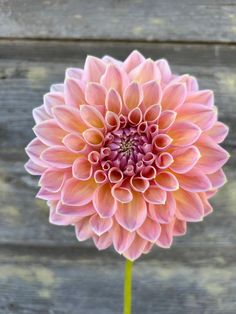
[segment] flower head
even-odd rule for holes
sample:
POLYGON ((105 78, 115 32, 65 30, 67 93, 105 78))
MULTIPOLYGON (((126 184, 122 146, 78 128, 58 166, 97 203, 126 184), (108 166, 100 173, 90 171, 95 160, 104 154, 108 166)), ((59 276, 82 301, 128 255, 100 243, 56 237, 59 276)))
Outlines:
POLYGON ((50 222, 60 225, 75 225, 77 239, 81 241, 92 238, 98 249, 105 249, 113 244, 115 250, 131 260, 135 260, 143 253, 148 253, 154 244, 164 248, 170 248, 174 237, 186 234, 186 223, 200 221, 213 210, 208 200, 226 181, 222 168, 230 155, 219 145, 227 135, 228 129, 223 123, 217 121, 217 111, 214 105, 213 91, 207 90, 199 90, 197 80, 189 75, 176 76, 172 73, 167 61, 163 59, 155 61, 145 58, 139 52, 133 51, 124 62, 106 56, 101 59, 91 56, 87 57, 84 69, 72 68, 67 69, 64 83, 52 85, 50 92, 44 96, 44 104, 32 111, 36 124, 34 131, 37 137, 27 146, 26 151, 30 159, 25 166, 29 173, 40 176, 38 197, 46 200, 50 208, 50 222))

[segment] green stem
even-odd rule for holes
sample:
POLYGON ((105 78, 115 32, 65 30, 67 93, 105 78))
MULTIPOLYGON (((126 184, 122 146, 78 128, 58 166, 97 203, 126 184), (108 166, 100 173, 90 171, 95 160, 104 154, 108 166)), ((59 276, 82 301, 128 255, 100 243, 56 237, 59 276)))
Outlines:
POLYGON ((132 270, 133 262, 127 259, 126 260, 125 266, 124 283, 124 307, 123 314, 131 314, 132 300, 132 270))

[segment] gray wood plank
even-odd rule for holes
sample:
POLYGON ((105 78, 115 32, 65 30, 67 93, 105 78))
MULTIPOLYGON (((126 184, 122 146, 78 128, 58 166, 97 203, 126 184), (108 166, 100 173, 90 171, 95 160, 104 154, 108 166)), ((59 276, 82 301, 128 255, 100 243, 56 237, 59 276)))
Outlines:
MULTIPOLYGON (((200 85, 206 88, 213 88, 216 92, 216 103, 220 109, 220 118, 231 126, 231 132, 226 142, 227 147, 234 155, 236 144, 235 134, 236 104, 235 88, 236 83, 234 58, 236 47, 232 46, 221 46, 166 44, 132 44, 128 45, 121 43, 63 43, 4 41, 0 43, 0 167, 0 244, 8 244, 52 246, 62 245, 69 247, 81 246, 75 238, 73 228, 66 228, 49 225, 48 220, 48 209, 43 201, 35 200, 37 185, 36 179, 32 178, 22 169, 26 158, 23 148, 33 136, 31 129, 33 121, 30 111, 41 103, 43 94, 48 90, 50 83, 59 82, 63 79, 65 68, 69 66, 81 66, 87 53, 101 56, 107 53, 123 59, 132 48, 138 48, 146 55, 154 58, 165 57, 169 59, 175 71, 180 73, 189 72, 199 77, 200 85)), ((234 160, 232 159, 226 169, 230 181, 213 201, 216 211, 202 223, 190 225, 188 235, 176 241, 176 247, 182 247, 186 245, 190 247, 197 247, 201 246, 210 247, 212 251, 219 247, 235 247, 236 240, 235 211, 235 198, 233 193, 236 185, 236 173, 234 167, 234 160)), ((82 246, 90 246, 90 242, 85 242, 82 246)))
MULTIPOLYGON (((123 268, 124 262, 122 258, 114 257, 106 253, 102 253, 91 256, 83 256, 79 252, 67 254, 67 250, 58 254, 54 252, 49 253, 42 250, 21 251, 17 250, 2 250, 0 254, 0 314, 7 314, 19 313, 24 314, 44 313, 69 314, 115 314, 122 313, 123 268)), ((133 294, 133 313, 138 314, 166 313, 171 314, 197 314, 201 313, 208 314, 235 314, 236 272, 235 263, 226 261, 223 256, 214 260, 206 255, 200 258, 196 256, 196 251, 191 253, 191 258, 178 260, 169 250, 164 259, 157 255, 156 259, 150 259, 144 258, 135 263, 134 267, 133 294)), ((176 253, 177 258, 181 252, 176 253)))
POLYGON ((36 0, 0 0, 0 37, 5 38, 47 38, 96 39, 108 40, 112 39, 123 40, 168 41, 235 42, 236 38, 236 11, 235 0, 202 0, 198 1, 192 0, 137 0, 133 1, 105 0, 94 0, 90 1, 84 0, 69 0, 67 1, 55 0, 40 1, 36 0))

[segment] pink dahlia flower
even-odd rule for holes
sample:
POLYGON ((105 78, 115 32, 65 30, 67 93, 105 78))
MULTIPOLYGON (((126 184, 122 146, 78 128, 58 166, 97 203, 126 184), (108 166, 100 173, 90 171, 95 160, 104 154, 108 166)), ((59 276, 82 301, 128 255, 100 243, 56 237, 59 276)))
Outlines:
POLYGON ((187 223, 200 221, 213 210, 208 199, 227 181, 221 168, 229 158, 229 154, 219 145, 227 135, 229 129, 222 123, 217 121, 217 112, 214 102, 213 92, 209 90, 199 90, 197 80, 188 74, 179 76, 172 73, 167 61, 163 59, 155 61, 145 58, 139 52, 133 51, 124 62, 106 56, 101 59, 91 56, 87 57, 84 69, 72 68, 67 69, 64 83, 52 85, 50 92, 44 96, 44 104, 32 111, 36 124, 33 130, 37 136, 25 149, 30 159, 25 166, 30 174, 41 176, 39 181, 40 189, 36 197, 46 200, 50 209, 50 222, 59 225, 75 225, 77 239, 81 241, 92 238, 98 249, 105 249, 113 244, 116 251, 131 260, 135 260, 143 253, 148 253, 154 244, 163 248, 170 248, 174 237, 186 234, 187 223))

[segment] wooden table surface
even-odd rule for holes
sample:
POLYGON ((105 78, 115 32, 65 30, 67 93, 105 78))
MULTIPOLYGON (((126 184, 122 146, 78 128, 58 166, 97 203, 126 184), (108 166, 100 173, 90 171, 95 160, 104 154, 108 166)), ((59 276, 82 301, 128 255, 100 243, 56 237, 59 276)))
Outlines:
POLYGON ((187 236, 174 240, 174 246, 169 250, 155 248, 149 255, 137 261, 134 270, 134 314, 236 314, 236 172, 235 168, 236 154, 236 0, 66 0, 0 0, 0 314, 20 313, 25 314, 101 314, 122 313, 123 258, 111 251, 98 252, 90 242, 77 243, 72 227, 59 227, 48 224, 48 209, 43 201, 36 200, 37 180, 26 173, 22 167, 27 158, 23 148, 33 138, 31 109, 41 104, 43 94, 48 91, 50 83, 63 81, 65 68, 69 66, 81 66, 87 54, 98 56, 110 54, 123 60, 134 48, 153 58, 167 57, 176 73, 191 73, 199 78, 200 87, 214 89, 220 119, 230 126, 230 134, 223 146, 233 155, 225 168, 229 181, 212 201, 215 211, 201 223, 189 224, 187 236))

